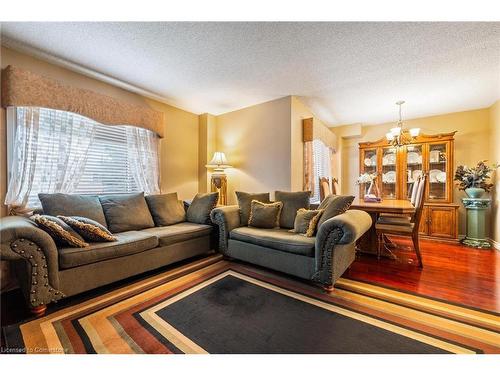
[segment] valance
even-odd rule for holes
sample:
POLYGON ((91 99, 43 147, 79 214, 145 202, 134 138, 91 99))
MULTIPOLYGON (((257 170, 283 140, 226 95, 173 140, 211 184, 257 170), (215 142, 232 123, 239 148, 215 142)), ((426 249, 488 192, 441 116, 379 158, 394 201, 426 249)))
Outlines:
POLYGON ((127 103, 89 90, 64 85, 55 80, 9 65, 2 72, 2 107, 15 106, 33 106, 68 111, 88 117, 100 123, 108 125, 131 125, 151 130, 163 138, 164 132, 163 113, 150 108, 127 103))
POLYGON ((335 151, 337 147, 337 139, 335 134, 329 130, 329 128, 324 125, 313 118, 303 119, 303 142, 309 142, 315 139, 319 139, 327 146, 331 148, 335 151))

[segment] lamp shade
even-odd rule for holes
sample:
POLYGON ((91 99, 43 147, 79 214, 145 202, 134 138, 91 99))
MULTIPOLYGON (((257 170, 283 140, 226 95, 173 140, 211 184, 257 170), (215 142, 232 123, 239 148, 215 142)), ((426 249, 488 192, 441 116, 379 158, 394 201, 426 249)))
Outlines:
POLYGON ((231 167, 228 163, 227 159, 224 153, 222 152, 215 152, 212 158, 208 164, 205 166, 208 168, 213 168, 216 170, 223 170, 231 167))

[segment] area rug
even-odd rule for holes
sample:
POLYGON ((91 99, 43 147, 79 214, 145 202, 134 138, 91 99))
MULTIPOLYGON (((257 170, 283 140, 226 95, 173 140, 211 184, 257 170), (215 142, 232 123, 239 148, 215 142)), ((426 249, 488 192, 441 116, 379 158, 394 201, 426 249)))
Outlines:
POLYGON ((5 328, 6 352, 47 353, 270 353, 424 353, 429 354, 452 353, 500 353, 500 319, 498 315, 341 278, 333 292, 327 293, 313 285, 256 267, 225 261, 216 256, 154 276, 73 306, 67 307, 41 318, 5 328))

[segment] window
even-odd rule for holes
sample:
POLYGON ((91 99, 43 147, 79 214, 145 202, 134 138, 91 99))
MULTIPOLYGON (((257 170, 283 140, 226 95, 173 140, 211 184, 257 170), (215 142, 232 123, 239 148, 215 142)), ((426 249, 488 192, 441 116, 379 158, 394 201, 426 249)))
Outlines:
POLYGON ((324 177, 331 178, 331 159, 330 150, 321 140, 315 139, 313 142, 313 160, 314 182, 314 189, 313 194, 310 199, 311 203, 319 203, 320 199, 320 193, 319 178, 324 177))
MULTIPOLYGON (((11 179, 26 180, 32 180, 31 186, 17 188, 23 190, 25 197, 27 193, 27 207, 40 206, 37 194, 41 192, 61 192, 81 194, 124 193, 145 191, 137 174, 144 173, 136 159, 143 144, 148 144, 141 139, 152 136, 156 142, 156 135, 148 130, 127 126, 112 126, 100 124, 90 119, 73 113, 45 108, 19 107, 8 109, 8 124, 11 140, 8 144, 17 150, 9 150, 10 159, 15 163, 9 162, 11 179), (27 164, 33 164, 30 174, 20 170, 20 158, 27 164), (133 137, 138 134, 141 138, 140 147, 134 141, 133 137), (30 178, 24 177, 31 174, 30 178)), ((149 163, 157 162, 157 143, 153 143, 152 150, 146 150, 149 163)))

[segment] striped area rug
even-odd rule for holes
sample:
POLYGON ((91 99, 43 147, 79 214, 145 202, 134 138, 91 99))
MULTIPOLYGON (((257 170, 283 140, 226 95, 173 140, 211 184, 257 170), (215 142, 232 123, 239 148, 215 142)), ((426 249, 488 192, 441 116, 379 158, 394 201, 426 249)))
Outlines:
POLYGON ((23 324, 4 328, 7 345, 11 350, 30 353, 462 353, 500 353, 500 315, 489 312, 481 311, 348 279, 340 279, 333 292, 327 293, 312 285, 285 276, 247 265, 222 260, 220 256, 213 256, 157 275, 23 324))

